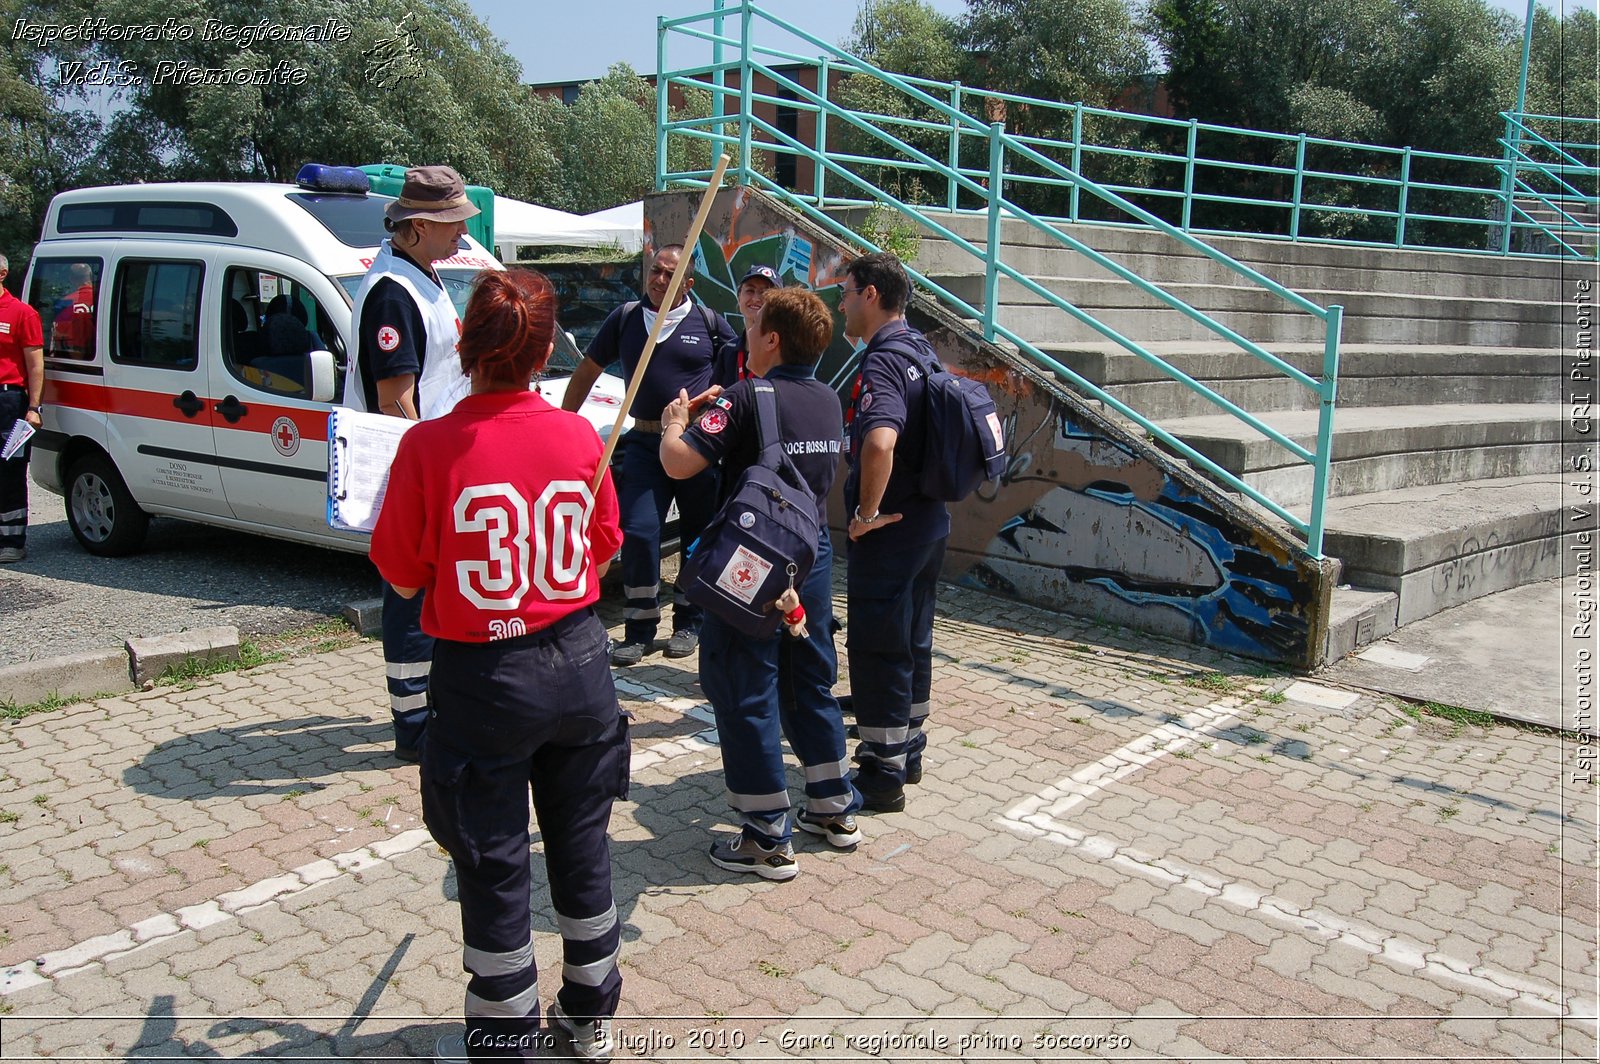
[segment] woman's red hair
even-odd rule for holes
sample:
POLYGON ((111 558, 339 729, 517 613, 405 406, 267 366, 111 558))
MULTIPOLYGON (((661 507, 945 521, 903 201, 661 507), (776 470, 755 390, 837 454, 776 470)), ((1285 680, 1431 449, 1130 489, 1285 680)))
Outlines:
POLYGON ((458 351, 463 371, 470 375, 476 372, 480 381, 501 390, 521 388, 547 364, 556 325, 556 295, 551 282, 540 272, 524 269, 484 270, 476 280, 463 321, 458 351))

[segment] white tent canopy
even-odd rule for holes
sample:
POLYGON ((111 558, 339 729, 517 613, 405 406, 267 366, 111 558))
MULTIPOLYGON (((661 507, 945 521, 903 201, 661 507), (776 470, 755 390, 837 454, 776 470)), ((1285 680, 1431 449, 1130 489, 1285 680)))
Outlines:
POLYGON ((631 226, 625 221, 601 219, 598 215, 581 216, 497 195, 495 199, 494 238, 504 261, 516 245, 551 245, 585 247, 619 246, 625 250, 636 251, 642 247, 642 204, 636 205, 636 220, 631 226))
POLYGON ((616 234, 616 243, 626 251, 640 251, 643 246, 643 201, 637 201, 582 216, 582 221, 601 230, 616 234))

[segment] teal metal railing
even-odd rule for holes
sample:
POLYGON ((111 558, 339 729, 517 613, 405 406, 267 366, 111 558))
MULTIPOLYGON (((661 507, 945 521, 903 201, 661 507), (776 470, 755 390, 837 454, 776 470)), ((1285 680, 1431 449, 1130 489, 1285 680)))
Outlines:
POLYGON ((1593 259, 1600 253, 1600 143, 1600 120, 1503 112, 1507 132, 1500 142, 1505 152, 1502 168, 1503 215, 1500 226, 1499 250, 1504 254, 1516 249, 1527 252, 1593 259))
POLYGON ((704 142, 735 157, 735 181, 767 191, 846 240, 873 246, 827 212, 826 207, 864 203, 887 204, 984 264, 983 304, 977 308, 908 266, 914 279, 959 314, 978 320, 985 340, 1011 342, 1031 364, 1099 400, 1232 489, 1260 504, 1306 537, 1309 553, 1321 558, 1336 396, 1342 307, 1322 307, 1226 255, 1110 188, 1083 177, 1078 168, 1050 157, 1028 138, 1007 133, 1002 122, 984 122, 926 90, 933 83, 903 77, 877 68, 780 19, 747 0, 717 0, 713 11, 658 22, 658 190, 672 186, 705 187, 710 170, 668 171, 668 141, 675 136, 704 142), (1007 219, 1026 225, 1056 245, 1078 253, 1318 396, 1320 412, 1315 450, 1309 449, 1004 261, 999 225, 1007 219), (1312 468, 1313 490, 1307 521, 1042 350, 1000 321, 999 283, 1003 278, 1017 284, 1204 398, 1312 468), (1014 170, 1022 163, 1070 190, 1074 204, 1092 199, 1131 224, 1146 225, 1229 269, 1245 283, 1273 294, 1293 312, 1313 316, 1324 339, 1321 376, 1310 375, 1014 202, 1005 189, 1022 178, 1014 170), (886 87, 908 104, 938 114, 939 122, 850 109, 829 98, 830 75, 840 71, 886 87), (887 166, 916 172, 951 190, 943 210, 910 203, 863 176, 856 168, 887 166), (785 188, 754 166, 756 152, 807 159, 815 167, 814 189, 805 195, 785 188), (816 140, 807 144, 756 114, 756 105, 785 107, 816 116, 816 140), (666 107, 671 87, 711 91, 711 115, 669 122, 666 107), (946 226, 938 217, 979 203, 987 218, 987 242, 981 247, 946 226), (949 160, 936 159, 890 129, 953 129, 949 160), (712 61, 675 69, 668 65, 669 38, 710 43, 712 61), (829 149, 829 126, 854 132, 893 156, 846 153, 829 149), (787 34, 823 53, 811 59, 754 41, 757 26, 787 34), (981 138, 989 150, 981 172, 959 165, 961 138, 981 138), (777 94, 755 91, 756 76, 771 80, 777 94), (830 178, 852 191, 849 197, 827 192, 830 178), (816 71, 814 87, 798 77, 797 66, 816 71), (736 96, 739 111, 730 113, 725 104, 736 96), (729 20, 737 20, 737 36, 728 35, 729 20), (737 87, 726 84, 729 72, 738 75, 737 87))

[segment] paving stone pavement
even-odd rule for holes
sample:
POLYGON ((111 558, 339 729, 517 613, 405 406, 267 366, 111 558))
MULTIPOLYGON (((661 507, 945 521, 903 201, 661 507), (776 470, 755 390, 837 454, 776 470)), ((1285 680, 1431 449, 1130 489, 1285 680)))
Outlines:
MULTIPOLYGON (((851 854, 799 833, 801 875, 789 883, 745 882, 705 860, 712 831, 730 828, 713 728, 696 683, 696 661, 653 657, 618 676, 625 705, 636 714, 632 792, 613 817, 616 896, 625 927, 620 1059, 1380 1059, 1596 1059, 1597 789, 1575 778, 1577 743, 1547 732, 1414 719, 1372 694, 1339 713, 1284 698, 1291 677, 1257 674, 1239 662, 1084 624, 959 589, 942 593, 927 773, 904 813, 861 818, 866 841, 851 854)), ((0 1059, 426 1058, 437 1035, 455 1029, 464 987, 451 866, 421 828, 414 768, 391 760, 379 647, 370 644, 45 713, 0 725, 0 1059)), ((536 887, 537 953, 549 1002, 560 951, 543 887, 536 887)))

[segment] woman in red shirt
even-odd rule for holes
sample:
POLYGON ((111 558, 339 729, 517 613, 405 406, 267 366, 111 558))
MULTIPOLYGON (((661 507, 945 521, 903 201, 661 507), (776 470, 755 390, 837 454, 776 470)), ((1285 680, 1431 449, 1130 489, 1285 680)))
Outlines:
MULTIPOLYGON (((626 796, 629 759, 627 723, 619 708, 608 663, 606 630, 593 612, 602 573, 621 542, 616 496, 608 473, 591 493, 603 448, 593 428, 579 416, 553 407, 528 386, 553 350, 555 294, 543 275, 521 270, 483 273, 467 307, 458 353, 473 389, 449 415, 413 426, 401 440, 370 554, 381 575, 404 597, 426 589, 421 627, 437 640, 430 679, 430 711, 420 765, 424 823, 456 864, 467 973, 465 1052, 472 1060, 537 1057, 540 1013, 531 935, 528 810, 530 788, 544 847, 551 896, 564 944, 563 985, 548 1015, 580 1059, 608 1060, 621 979, 616 965, 621 932, 612 896, 607 828, 613 799, 626 796)), ((440 1057, 459 1056, 462 1047, 445 1038, 440 1057)))

